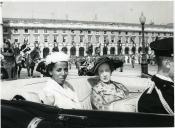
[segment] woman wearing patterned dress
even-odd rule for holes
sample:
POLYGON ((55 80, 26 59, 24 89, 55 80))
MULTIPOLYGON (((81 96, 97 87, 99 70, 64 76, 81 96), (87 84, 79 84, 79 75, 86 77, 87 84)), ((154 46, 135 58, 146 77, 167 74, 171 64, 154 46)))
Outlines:
POLYGON ((92 73, 100 78, 99 79, 97 83, 92 89, 92 93, 91 97, 92 105, 94 108, 94 109, 103 110, 113 110, 112 106, 111 104, 116 101, 118 101, 124 99, 128 96, 129 92, 127 88, 123 85, 121 83, 115 82, 111 80, 111 75, 114 70, 119 67, 122 66, 123 62, 118 60, 113 60, 107 57, 100 57, 96 62, 94 66, 91 70, 91 74, 92 73))

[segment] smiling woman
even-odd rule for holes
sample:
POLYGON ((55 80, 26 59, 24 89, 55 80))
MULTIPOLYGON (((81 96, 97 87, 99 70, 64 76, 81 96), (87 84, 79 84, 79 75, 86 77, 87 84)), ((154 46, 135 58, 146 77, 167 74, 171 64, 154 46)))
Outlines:
POLYGON ((41 100, 44 104, 46 104, 59 107, 60 108, 70 109, 73 108, 81 108, 76 93, 74 92, 74 88, 67 82, 65 81, 68 74, 68 63, 69 57, 65 54, 62 52, 55 52, 50 55, 48 55, 46 59, 47 69, 48 76, 49 76, 52 78, 47 80, 47 86, 43 88, 39 94, 39 96, 41 100))

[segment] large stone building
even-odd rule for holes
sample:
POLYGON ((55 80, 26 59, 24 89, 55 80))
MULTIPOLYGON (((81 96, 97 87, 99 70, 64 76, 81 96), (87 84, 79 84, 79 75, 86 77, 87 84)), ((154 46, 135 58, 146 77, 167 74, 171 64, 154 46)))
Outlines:
MULTIPOLYGON (((59 50, 64 50, 67 54, 71 55, 82 56, 86 56, 87 54, 88 48, 90 45, 92 49, 91 54, 93 55, 97 54, 98 51, 100 55, 109 54, 114 54, 116 55, 121 53, 126 55, 134 53, 138 54, 141 50, 142 44, 141 24, 119 23, 107 22, 79 21, 61 20, 39 19, 30 19, 8 18, 3 18, 3 35, 4 39, 10 39, 12 43, 17 42, 20 46, 24 41, 24 40, 29 42, 32 48, 34 46, 34 42, 39 42, 41 49, 44 47, 44 43, 48 43, 51 50, 52 49, 54 42, 58 43, 59 50), (97 50, 98 47, 101 50, 97 50)), ((165 38, 173 36, 173 26, 165 25, 145 25, 145 34, 146 52, 150 52, 149 43, 153 41, 157 38, 165 38)))

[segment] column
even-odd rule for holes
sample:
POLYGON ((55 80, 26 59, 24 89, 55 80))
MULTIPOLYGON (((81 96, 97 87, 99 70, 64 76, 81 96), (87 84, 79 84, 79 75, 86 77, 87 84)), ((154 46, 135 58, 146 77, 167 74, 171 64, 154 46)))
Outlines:
POLYGON ((84 56, 87 56, 86 49, 86 45, 82 46, 84 47, 84 56))
POLYGON ((117 45, 113 46, 115 47, 115 55, 118 55, 118 49, 117 45))
POLYGON ((70 52, 71 46, 70 45, 68 46, 67 44, 67 51, 68 49, 67 53, 70 57, 70 52))
POLYGON ((103 49, 104 45, 101 45, 100 50, 101 48, 100 53, 100 55, 103 55, 103 49))
POLYGON ((125 52, 125 45, 122 44, 122 53, 124 56, 125 52))
POLYGON ((110 50, 111 46, 107 46, 107 55, 110 55, 110 50))
POLYGON ((2 6, 3 2, 0 2, 0 48, 4 47, 3 46, 3 26, 2 13, 2 6))
POLYGON ((76 46, 76 55, 78 58, 79 54, 79 46, 76 46))
POLYGON ((129 46, 129 55, 132 54, 132 49, 133 45, 131 44, 129 44, 128 48, 129 46))
POLYGON ((95 55, 95 51, 96 45, 93 45, 93 51, 92 55, 95 55))

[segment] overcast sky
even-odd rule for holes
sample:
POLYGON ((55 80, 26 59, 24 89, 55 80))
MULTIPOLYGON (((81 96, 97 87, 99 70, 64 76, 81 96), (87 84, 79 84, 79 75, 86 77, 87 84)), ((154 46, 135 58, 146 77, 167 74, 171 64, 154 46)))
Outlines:
POLYGON ((35 2, 19 2, 15 1, 17 2, 4 2, 3 5, 2 11, 3 17, 8 18, 12 17, 17 18, 31 18, 62 19, 66 19, 66 17, 70 20, 74 20, 95 21, 93 20, 100 21, 118 22, 133 23, 139 23, 139 17, 142 11, 147 19, 146 23, 150 23, 152 19, 156 25, 157 24, 162 24, 173 23, 173 2, 171 1, 142 1, 144 2, 138 1, 110 1, 112 2, 106 1, 100 1, 102 2, 94 1, 85 1, 87 2, 79 1, 73 1, 75 2, 66 1, 40 2, 41 1, 35 2))

